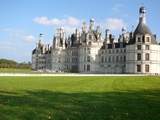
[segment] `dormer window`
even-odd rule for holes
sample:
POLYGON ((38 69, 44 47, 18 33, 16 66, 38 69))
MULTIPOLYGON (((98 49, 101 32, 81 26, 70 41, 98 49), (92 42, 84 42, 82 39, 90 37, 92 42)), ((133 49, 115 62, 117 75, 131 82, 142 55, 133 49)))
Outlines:
POLYGON ((146 42, 150 42, 150 37, 148 35, 146 38, 146 42))
POLYGON ((141 38, 139 36, 138 38, 138 42, 141 42, 141 38))
POLYGON ((137 40, 135 40, 139 43, 143 42, 142 41, 141 36, 137 36, 137 40))

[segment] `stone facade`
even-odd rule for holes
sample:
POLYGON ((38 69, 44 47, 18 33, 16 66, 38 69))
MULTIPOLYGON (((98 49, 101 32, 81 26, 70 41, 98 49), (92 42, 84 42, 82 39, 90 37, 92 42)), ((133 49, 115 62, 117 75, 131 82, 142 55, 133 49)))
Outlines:
POLYGON ((127 32, 123 27, 121 34, 117 40, 115 39, 114 35, 112 35, 108 29, 105 32, 105 37, 103 38, 98 25, 95 29, 94 23, 94 19, 90 19, 90 23, 88 29, 86 23, 83 23, 81 32, 76 28, 75 32, 68 37, 67 38, 63 28, 57 29, 57 32, 53 39, 53 45, 43 45, 40 39, 36 47, 32 52, 32 69, 41 71, 62 72, 90 73, 108 73, 112 74, 129 73, 134 74, 132 73, 149 74, 160 74, 160 46, 156 40, 156 36, 152 34, 146 23, 146 11, 144 7, 140 7, 139 12, 139 22, 135 31, 127 32))

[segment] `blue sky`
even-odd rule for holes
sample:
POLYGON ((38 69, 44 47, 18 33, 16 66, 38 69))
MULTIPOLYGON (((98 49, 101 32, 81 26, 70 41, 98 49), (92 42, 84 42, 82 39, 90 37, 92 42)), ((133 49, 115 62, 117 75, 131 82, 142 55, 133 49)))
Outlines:
POLYGON ((38 39, 39 32, 44 34, 43 41, 45 43, 51 43, 56 28, 63 26, 69 34, 71 32, 77 27, 80 28, 82 22, 84 21, 88 22, 90 18, 94 18, 97 25, 101 25, 102 33, 106 28, 110 28, 112 33, 114 33, 116 36, 121 33, 121 27, 126 27, 128 31, 132 30, 132 26, 136 27, 138 20, 138 10, 141 5, 145 6, 147 10, 147 23, 153 33, 157 34, 158 38, 160 38, 160 26, 159 28, 160 14, 157 13, 160 11, 160 4, 159 0, 0 0, 1 4, 0 5, 0 58, 5 58, 12 59, 16 60, 20 62, 27 61, 31 61, 31 51, 35 46, 38 39))

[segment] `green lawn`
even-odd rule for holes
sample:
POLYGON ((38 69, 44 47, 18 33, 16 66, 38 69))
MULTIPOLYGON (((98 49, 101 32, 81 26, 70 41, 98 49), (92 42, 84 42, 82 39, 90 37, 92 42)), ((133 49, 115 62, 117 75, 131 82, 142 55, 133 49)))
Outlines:
POLYGON ((34 72, 30 69, 25 69, 11 68, 0 68, 0 73, 32 73, 34 72))
POLYGON ((151 77, 146 77, 0 77, 0 120, 59 120, 160 120, 160 77, 151 77))

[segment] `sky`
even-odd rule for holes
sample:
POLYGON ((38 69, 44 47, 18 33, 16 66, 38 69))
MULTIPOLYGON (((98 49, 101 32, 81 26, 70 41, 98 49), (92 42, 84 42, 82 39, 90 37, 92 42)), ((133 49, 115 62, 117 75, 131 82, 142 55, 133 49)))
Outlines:
POLYGON ((85 23, 89 24, 89 19, 94 18, 95 22, 95 25, 100 25, 103 35, 106 29, 110 29, 110 31, 118 37, 121 32, 122 27, 125 27, 127 31, 134 30, 137 25, 139 15, 138 11, 140 6, 145 6, 147 10, 147 23, 151 30, 153 34, 157 34, 157 37, 160 38, 160 14, 158 14, 160 10, 160 0, 0 0, 0 58, 4 58, 11 59, 15 60, 19 62, 26 62, 31 61, 31 53, 33 49, 34 49, 39 38, 39 34, 42 33, 44 34, 43 38, 43 42, 52 44, 52 40, 55 33, 56 28, 63 27, 68 35, 73 32, 77 28, 81 29, 82 22, 87 22, 85 23))

